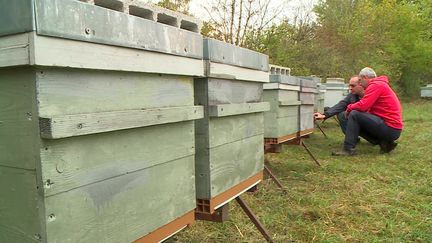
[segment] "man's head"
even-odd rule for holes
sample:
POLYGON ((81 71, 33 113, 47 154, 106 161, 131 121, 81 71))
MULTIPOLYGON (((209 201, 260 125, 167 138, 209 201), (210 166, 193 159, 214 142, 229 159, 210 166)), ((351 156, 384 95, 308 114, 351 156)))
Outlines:
POLYGON ((360 80, 361 85, 365 88, 369 85, 370 80, 377 77, 376 73, 375 72, 372 68, 368 67, 366 67, 362 69, 359 74, 360 80))
POLYGON ((357 95, 361 97, 363 97, 364 93, 364 89, 362 85, 360 85, 360 80, 359 76, 355 75, 356 76, 352 76, 349 82, 349 91, 353 94, 357 95))

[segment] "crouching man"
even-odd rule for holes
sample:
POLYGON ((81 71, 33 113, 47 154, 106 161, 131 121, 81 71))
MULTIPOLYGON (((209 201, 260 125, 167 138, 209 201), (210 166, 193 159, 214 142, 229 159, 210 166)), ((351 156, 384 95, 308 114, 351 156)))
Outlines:
POLYGON ((355 148, 359 135, 372 143, 380 145, 381 153, 388 153, 394 149, 398 144, 394 141, 399 138, 403 127, 402 118, 402 110, 400 102, 394 91, 390 87, 386 76, 377 77, 373 69, 366 67, 361 70, 359 74, 361 84, 365 89, 364 97, 358 102, 348 105, 346 111, 346 115, 348 119, 343 149, 341 151, 333 152, 333 155, 340 155, 344 156, 357 154, 355 148))

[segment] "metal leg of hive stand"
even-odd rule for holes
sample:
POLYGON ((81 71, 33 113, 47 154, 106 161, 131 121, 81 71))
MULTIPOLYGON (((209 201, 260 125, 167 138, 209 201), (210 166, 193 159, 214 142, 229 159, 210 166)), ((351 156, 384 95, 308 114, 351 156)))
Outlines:
POLYGON ((243 199, 239 196, 235 198, 237 199, 236 200, 240 206, 249 218, 257 228, 263 236, 267 241, 268 242, 273 242, 269 234, 265 228, 248 206, 243 199))
POLYGON ((316 125, 324 136, 325 138, 329 138, 328 137, 319 124, 319 122, 314 123, 316 124, 316 125))
POLYGON ((302 146, 303 146, 310 156, 318 166, 322 166, 321 165, 319 162, 312 153, 309 149, 307 145, 305 144, 303 139, 302 138, 298 138, 301 140, 299 141, 302 146))
POLYGON ((269 167, 269 162, 265 157, 264 167, 264 171, 273 181, 285 194, 287 192, 285 187, 283 186, 281 182, 273 173, 269 167))

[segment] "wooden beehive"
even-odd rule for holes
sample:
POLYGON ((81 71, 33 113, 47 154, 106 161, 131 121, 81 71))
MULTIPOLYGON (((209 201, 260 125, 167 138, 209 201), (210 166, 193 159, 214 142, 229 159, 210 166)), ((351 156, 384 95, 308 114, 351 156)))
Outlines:
POLYGON ((202 37, 197 33, 82 2, 65 0, 0 1, 0 221, 0 242, 130 242, 141 238, 145 242, 159 241, 194 221, 195 197, 195 139, 194 120, 203 117, 203 108, 194 105, 193 76, 203 76, 202 49, 202 37))
POLYGON ((324 112, 324 107, 326 91, 326 86, 320 82, 318 83, 317 84, 317 92, 315 96, 315 104, 314 111, 323 114, 324 112))
POLYGON ((422 98, 432 98, 432 84, 428 84, 427 86, 423 87, 421 87, 421 92, 420 94, 422 98))
POLYGON ((300 136, 306 135, 312 133, 314 129, 314 117, 313 117, 315 101, 315 95, 317 92, 317 88, 316 81, 311 77, 299 77, 301 85, 300 96, 301 105, 300 106, 300 123, 299 130, 300 136))
POLYGON ((263 82, 268 82, 268 57, 262 54, 211 39, 204 39, 205 73, 206 77, 195 79, 195 96, 196 104, 204 106, 204 119, 196 121, 196 186, 199 212, 210 213, 236 196, 259 182, 262 178, 264 154, 263 149, 264 130, 263 117, 263 112, 269 109, 268 103, 262 102, 263 82))
POLYGON ((347 84, 344 83, 344 79, 342 78, 327 78, 326 83, 323 84, 326 86, 325 100, 324 105, 327 107, 331 107, 338 103, 341 100, 345 98, 345 97, 348 93, 348 88, 347 84))
POLYGON ((278 74, 270 74, 270 83, 264 84, 264 101, 269 102, 270 104, 270 111, 264 112, 265 124, 265 137, 266 143, 277 144, 296 138, 299 130, 299 107, 301 102, 299 100, 300 85, 298 77, 278 74))

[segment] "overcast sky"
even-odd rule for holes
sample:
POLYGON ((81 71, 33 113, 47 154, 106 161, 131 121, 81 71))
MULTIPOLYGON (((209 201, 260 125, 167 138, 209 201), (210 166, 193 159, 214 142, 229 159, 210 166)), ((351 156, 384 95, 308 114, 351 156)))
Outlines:
MULTIPOLYGON (((282 18, 287 17, 289 18, 297 13, 303 15, 311 12, 313 7, 319 0, 271 0, 271 4, 276 7, 282 4, 286 5, 285 6, 285 10, 283 11, 282 18)), ((204 9, 205 4, 209 2, 209 0, 191 0, 190 7, 190 11, 193 15, 202 19, 203 20, 207 20, 206 18, 207 14, 204 9)))

